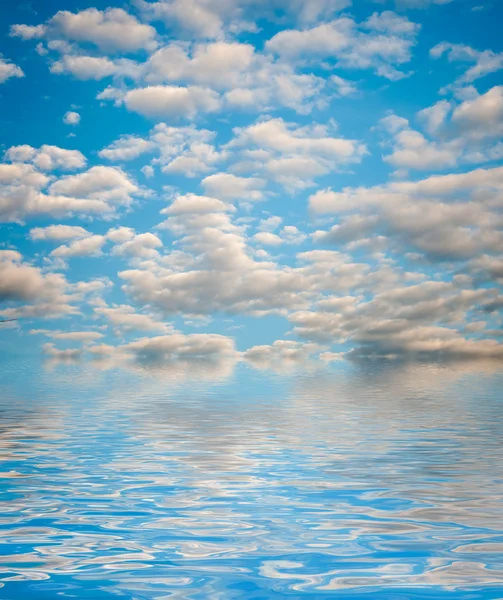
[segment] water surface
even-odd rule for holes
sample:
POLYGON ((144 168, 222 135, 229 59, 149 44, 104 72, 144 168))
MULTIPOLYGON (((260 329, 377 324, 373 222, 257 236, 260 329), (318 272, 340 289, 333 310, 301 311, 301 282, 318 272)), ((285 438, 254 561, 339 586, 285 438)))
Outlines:
POLYGON ((502 374, 495 364, 354 364, 342 362, 330 367, 300 367, 277 373, 242 366, 193 364, 101 370, 94 363, 49 365, 3 363, 0 382, 0 599, 102 598, 157 599, 376 598, 401 600, 410 598, 503 599, 503 439, 502 374))

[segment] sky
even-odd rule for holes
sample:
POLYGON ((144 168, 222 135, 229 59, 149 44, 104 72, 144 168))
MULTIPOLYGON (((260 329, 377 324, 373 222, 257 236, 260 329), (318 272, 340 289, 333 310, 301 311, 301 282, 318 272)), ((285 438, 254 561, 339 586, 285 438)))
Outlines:
POLYGON ((145 361, 184 361, 195 358, 228 364, 242 360, 258 368, 315 360, 334 361, 350 357, 502 358, 503 204, 503 39, 500 34, 503 6, 498 0, 410 0, 384 1, 316 0, 133 0, 115 4, 98 0, 4 2, 0 8, 0 154, 0 319, 17 319, 0 326, 0 360, 38 355, 51 360, 94 360, 116 365, 145 361))

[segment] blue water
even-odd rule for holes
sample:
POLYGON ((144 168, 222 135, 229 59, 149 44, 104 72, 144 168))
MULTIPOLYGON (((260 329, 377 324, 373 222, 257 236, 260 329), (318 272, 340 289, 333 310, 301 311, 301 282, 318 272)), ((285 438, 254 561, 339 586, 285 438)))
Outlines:
POLYGON ((0 599, 54 599, 58 598, 199 599, 335 598, 340 599, 503 599, 503 378, 499 364, 448 364, 338 363, 330 367, 301 367, 274 373, 240 365, 137 365, 128 370, 87 364, 20 364, 16 361, 2 363, 0 380, 0 599))

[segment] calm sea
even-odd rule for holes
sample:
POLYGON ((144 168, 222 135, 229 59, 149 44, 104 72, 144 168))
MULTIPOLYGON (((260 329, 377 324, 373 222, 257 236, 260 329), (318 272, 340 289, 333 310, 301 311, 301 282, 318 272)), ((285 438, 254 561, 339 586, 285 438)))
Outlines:
POLYGON ((44 364, 3 362, 0 377, 0 598, 45 600, 63 598, 202 599, 334 598, 338 599, 503 599, 503 376, 500 364, 473 363, 425 364, 339 362, 330 366, 294 365, 274 371, 224 364, 133 365, 128 369, 90 363, 44 364))

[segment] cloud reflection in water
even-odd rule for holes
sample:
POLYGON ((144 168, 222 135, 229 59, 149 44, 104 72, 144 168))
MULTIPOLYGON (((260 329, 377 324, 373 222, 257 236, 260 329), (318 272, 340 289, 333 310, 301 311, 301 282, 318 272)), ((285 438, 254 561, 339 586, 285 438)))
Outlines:
POLYGON ((28 380, 2 376, 0 467, 0 598, 100 597, 169 598, 359 597, 388 598, 394 589, 397 597, 501 598, 503 583, 503 471, 501 449, 503 419, 500 403, 501 375, 492 363, 427 364, 343 363, 273 373, 243 365, 195 362, 166 365, 139 364, 52 363, 28 380))

